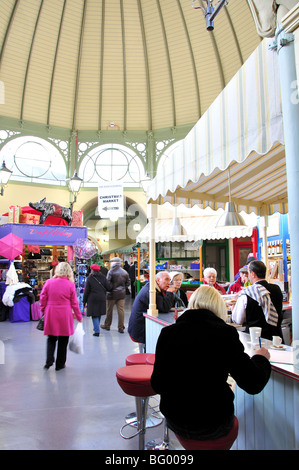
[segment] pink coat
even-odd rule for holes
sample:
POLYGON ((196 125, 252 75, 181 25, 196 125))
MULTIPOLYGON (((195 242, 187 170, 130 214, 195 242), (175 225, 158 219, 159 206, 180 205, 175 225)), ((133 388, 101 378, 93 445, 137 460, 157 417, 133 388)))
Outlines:
POLYGON ((40 295, 40 301, 41 311, 45 314, 44 331, 44 335, 63 336, 71 336, 74 332, 74 313, 78 321, 82 321, 82 316, 79 308, 79 304, 77 299, 75 285, 65 277, 61 277, 59 278, 53 278, 46 281, 40 295))

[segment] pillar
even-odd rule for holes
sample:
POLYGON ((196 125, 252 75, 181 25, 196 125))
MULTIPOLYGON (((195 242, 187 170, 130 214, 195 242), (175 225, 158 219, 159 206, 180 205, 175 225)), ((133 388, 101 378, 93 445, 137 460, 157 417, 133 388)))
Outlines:
POLYGON ((148 215, 150 231, 149 257, 150 271, 150 276, 149 283, 150 281, 149 296, 149 307, 147 313, 153 316, 158 316, 158 311, 156 307, 156 298, 155 275, 156 258, 155 235, 155 221, 157 217, 157 204, 148 204, 148 215))
MULTIPOLYGON (((299 268, 299 160, 298 156, 299 142, 299 104, 297 88, 298 89, 295 53, 295 38, 293 31, 298 28, 292 21, 292 27, 284 29, 285 18, 289 16, 289 14, 282 20, 282 24, 277 27, 275 38, 275 44, 279 60, 282 107, 284 123, 285 148, 288 195, 289 224, 291 243, 292 309, 293 345, 295 349, 294 354, 294 366, 299 370, 299 278, 297 275, 297 265, 299 268)), ((298 13, 296 18, 299 20, 298 13)))

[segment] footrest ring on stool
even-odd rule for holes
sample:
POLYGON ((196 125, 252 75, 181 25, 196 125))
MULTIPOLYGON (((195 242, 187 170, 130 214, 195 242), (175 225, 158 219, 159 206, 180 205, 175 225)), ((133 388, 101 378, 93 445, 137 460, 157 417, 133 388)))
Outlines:
MULTIPOLYGON (((140 432, 142 430, 137 430, 135 433, 130 436, 125 436, 123 433, 124 428, 128 427, 130 426, 132 430, 132 423, 127 423, 123 425, 120 430, 120 436, 124 439, 128 440, 133 438, 137 436, 140 432)), ((137 421, 136 419, 135 426, 137 426, 137 421)))

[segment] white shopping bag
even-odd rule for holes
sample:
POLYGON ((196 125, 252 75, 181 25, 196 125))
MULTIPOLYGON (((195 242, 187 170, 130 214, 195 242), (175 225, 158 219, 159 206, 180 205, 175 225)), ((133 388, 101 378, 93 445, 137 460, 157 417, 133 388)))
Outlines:
POLYGON ((83 337, 85 333, 83 329, 83 325, 80 321, 77 325, 73 335, 70 337, 69 344, 69 349, 75 353, 79 354, 83 354, 84 351, 83 346, 83 337))

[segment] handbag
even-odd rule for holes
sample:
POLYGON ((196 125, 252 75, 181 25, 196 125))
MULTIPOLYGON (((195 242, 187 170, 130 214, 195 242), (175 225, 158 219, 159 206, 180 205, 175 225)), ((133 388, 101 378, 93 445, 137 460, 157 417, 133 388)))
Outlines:
POLYGON ((41 331, 44 331, 44 315, 42 315, 38 322, 37 326, 36 328, 41 331))

